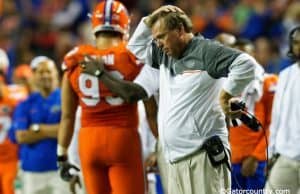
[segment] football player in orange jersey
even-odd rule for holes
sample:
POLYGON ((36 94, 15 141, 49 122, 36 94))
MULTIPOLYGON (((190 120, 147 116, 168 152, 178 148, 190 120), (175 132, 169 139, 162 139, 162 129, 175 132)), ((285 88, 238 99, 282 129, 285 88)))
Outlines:
POLYGON ((17 145, 12 143, 8 138, 8 132, 11 126, 11 118, 13 111, 14 107, 16 106, 18 102, 26 98, 27 94, 26 90, 21 90, 18 86, 14 85, 6 85, 5 81, 5 77, 9 63, 8 58, 4 50, 0 49, 0 110, 0 194, 14 194, 14 181, 17 175, 18 150, 17 145))
POLYGON ((96 7, 91 17, 92 22, 93 32, 96 38, 96 47, 89 45, 83 45, 76 47, 65 56, 63 66, 64 74, 62 84, 62 117, 58 137, 58 149, 57 151, 61 177, 65 180, 69 181, 72 177, 69 171, 73 166, 67 160, 67 149, 70 143, 72 136, 76 109, 79 104, 82 108, 81 127, 79 134, 79 153, 83 175, 87 193, 92 194, 144 194, 144 181, 141 145, 137 128, 138 124, 137 103, 126 103, 121 98, 116 96, 95 77, 87 74, 82 73, 82 70, 79 64, 90 57, 99 57, 103 59, 111 75, 121 79, 132 81, 139 72, 142 66, 136 58, 126 48, 126 40, 128 36, 129 24, 129 17, 126 9, 124 5, 117 1, 107 0, 99 3, 96 7))
MULTIPOLYGON (((264 73, 263 69, 258 67, 257 78, 254 80, 247 86, 242 94, 242 99, 246 104, 248 111, 255 115, 262 125, 264 129, 257 132, 254 132, 245 125, 241 124, 238 126, 230 128, 230 140, 232 152, 232 189, 246 189, 259 190, 264 188, 265 182, 265 171, 267 159, 266 154, 267 147, 266 143, 266 139, 269 133, 269 128, 271 117, 273 99, 278 79, 277 75, 264 73)), ((233 46, 234 47, 247 53, 254 56, 254 45, 248 40, 238 38, 233 46)))

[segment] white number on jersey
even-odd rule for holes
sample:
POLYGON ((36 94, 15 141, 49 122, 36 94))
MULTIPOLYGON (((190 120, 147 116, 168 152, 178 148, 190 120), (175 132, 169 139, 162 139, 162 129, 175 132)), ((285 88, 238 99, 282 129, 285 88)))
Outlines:
MULTIPOLYGON (((96 106, 100 101, 100 94, 99 81, 97 77, 82 73, 81 73, 79 77, 79 88, 82 93, 85 97, 82 97, 82 101, 88 106, 96 106)), ((106 102, 111 105, 120 105, 125 102, 122 98, 118 97, 107 96, 105 99, 106 102)), ((123 79, 125 77, 118 71, 110 71, 109 73, 114 77, 119 79, 123 79)))
POLYGON ((79 88, 82 93, 85 97, 82 97, 82 101, 88 106, 96 106, 100 101, 100 95, 99 82, 97 77, 82 73, 81 73, 79 77, 79 88))

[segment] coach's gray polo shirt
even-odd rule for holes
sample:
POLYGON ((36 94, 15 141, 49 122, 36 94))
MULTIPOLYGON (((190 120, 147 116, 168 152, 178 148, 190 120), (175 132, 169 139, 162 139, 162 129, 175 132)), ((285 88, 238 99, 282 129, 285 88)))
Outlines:
POLYGON ((159 87, 159 112, 158 117, 159 135, 167 160, 174 162, 194 153, 201 148, 205 140, 211 136, 218 135, 222 140, 225 146, 229 148, 228 139, 228 133, 225 122, 225 117, 219 104, 219 94, 222 88, 229 93, 235 96, 240 94, 245 86, 254 78, 254 72, 255 60, 251 57, 236 50, 225 47, 216 42, 199 37, 194 37, 187 46, 183 56, 178 60, 167 55, 154 44, 149 44, 151 37, 149 29, 141 22, 130 41, 127 47, 139 57, 147 63, 135 81, 143 87, 150 97, 159 87), (219 79, 227 76, 227 79, 219 79))

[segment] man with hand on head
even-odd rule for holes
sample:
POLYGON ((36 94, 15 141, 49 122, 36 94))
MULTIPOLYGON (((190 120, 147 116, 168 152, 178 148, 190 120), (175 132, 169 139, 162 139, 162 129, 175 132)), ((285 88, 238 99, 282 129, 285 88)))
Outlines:
POLYGON ((256 61, 249 55, 224 46, 214 41, 208 40, 200 36, 194 36, 192 32, 192 23, 185 13, 175 6, 163 6, 156 10, 150 15, 142 20, 129 42, 128 46, 137 56, 144 57, 146 64, 134 82, 127 82, 115 78, 108 74, 101 60, 92 58, 88 61, 83 62, 83 71, 95 76, 113 92, 129 102, 149 97, 159 88, 159 106, 158 117, 159 135, 165 156, 169 164, 168 192, 174 194, 189 193, 193 194, 204 193, 218 194, 225 189, 230 189, 229 149, 228 136, 224 113, 231 118, 240 117, 241 111, 231 111, 229 102, 232 97, 240 94, 244 88, 254 77, 254 72, 256 61), (224 84, 220 78, 227 76, 227 80, 224 84))

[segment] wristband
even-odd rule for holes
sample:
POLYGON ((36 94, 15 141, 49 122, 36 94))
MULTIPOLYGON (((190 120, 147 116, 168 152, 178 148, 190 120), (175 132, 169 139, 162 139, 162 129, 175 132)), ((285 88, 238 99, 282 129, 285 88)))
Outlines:
POLYGON ((67 154, 67 148, 64 147, 59 144, 57 146, 57 156, 66 156, 67 154))
POLYGON ((65 155, 61 155, 63 156, 57 156, 57 161, 59 165, 61 163, 59 162, 63 162, 67 161, 67 156, 65 155))

